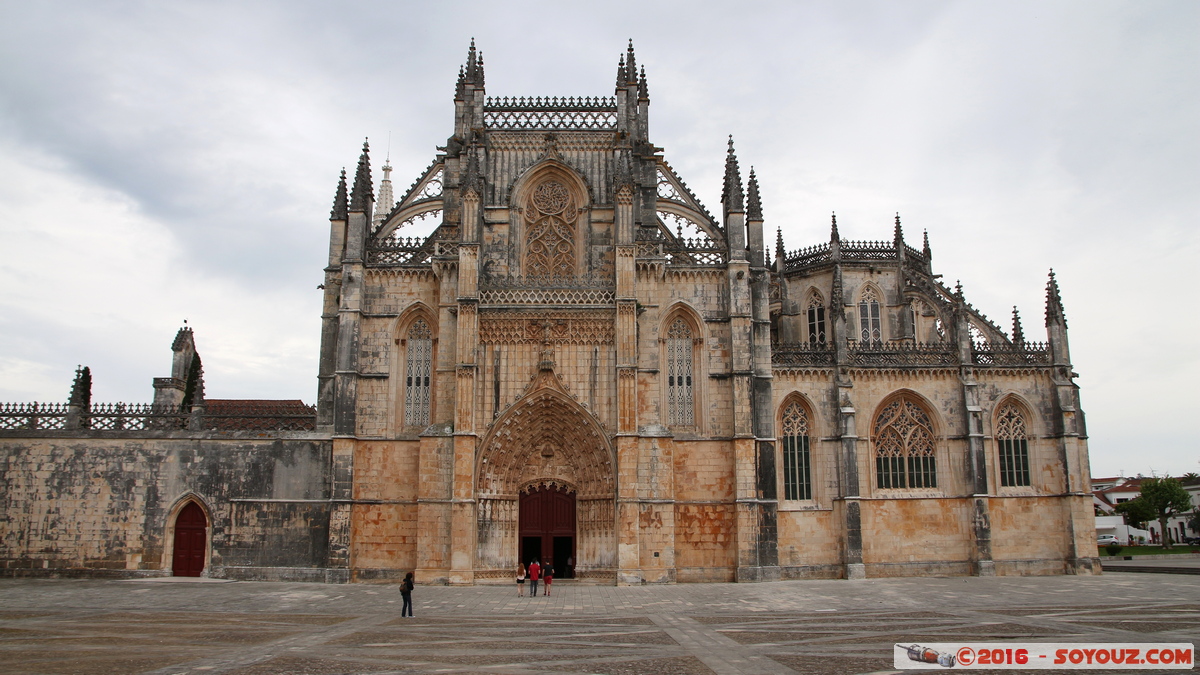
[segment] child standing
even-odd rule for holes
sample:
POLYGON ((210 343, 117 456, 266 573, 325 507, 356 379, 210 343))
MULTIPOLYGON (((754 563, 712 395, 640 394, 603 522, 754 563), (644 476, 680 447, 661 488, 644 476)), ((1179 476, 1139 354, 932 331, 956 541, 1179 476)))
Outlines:
POLYGON ((519 562, 516 573, 516 581, 518 593, 518 597, 524 597, 524 587, 526 572, 524 565, 519 562))

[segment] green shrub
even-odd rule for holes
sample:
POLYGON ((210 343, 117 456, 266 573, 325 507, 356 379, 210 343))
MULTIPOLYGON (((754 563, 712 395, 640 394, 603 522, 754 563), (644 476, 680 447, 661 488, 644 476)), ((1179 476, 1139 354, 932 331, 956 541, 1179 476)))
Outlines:
POLYGON ((1113 543, 1115 544, 1109 544, 1105 546, 1105 550, 1108 556, 1118 556, 1123 549, 1121 545, 1113 543))

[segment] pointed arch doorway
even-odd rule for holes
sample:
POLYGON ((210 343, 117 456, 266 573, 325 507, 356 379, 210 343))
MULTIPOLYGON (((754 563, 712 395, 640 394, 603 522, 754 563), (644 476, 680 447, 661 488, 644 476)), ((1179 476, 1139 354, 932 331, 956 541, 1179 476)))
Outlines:
POLYGON ((200 577, 203 572, 207 556, 207 519, 202 508, 196 502, 192 501, 181 509, 176 519, 174 530, 172 565, 172 576, 200 577))
POLYGON ((552 562, 555 578, 572 578, 575 551, 576 525, 576 494, 574 490, 564 486, 542 484, 529 486, 521 492, 519 503, 519 531, 521 551, 520 559, 524 564, 536 558, 544 566, 552 562))
POLYGON ((498 418, 482 441, 477 467, 477 506, 476 579, 509 579, 518 561, 528 564, 532 558, 553 559, 556 575, 601 581, 615 581, 617 558, 615 515, 616 482, 615 455, 609 438, 595 417, 572 397, 549 368, 543 368, 524 395, 498 418))

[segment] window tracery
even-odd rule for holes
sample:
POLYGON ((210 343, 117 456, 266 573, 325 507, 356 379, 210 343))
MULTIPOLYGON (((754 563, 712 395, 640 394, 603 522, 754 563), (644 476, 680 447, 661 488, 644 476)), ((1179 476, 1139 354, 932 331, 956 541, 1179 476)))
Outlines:
POLYGON ((826 339, 825 308, 820 297, 814 292, 810 298, 807 309, 809 343, 824 344, 826 339))
POLYGON ((417 319, 411 326, 406 336, 405 381, 405 393, 404 422, 406 427, 423 427, 429 425, 431 393, 432 333, 428 324, 424 319, 417 319))
POLYGON ((667 385, 668 399, 668 417, 670 425, 694 425, 693 368, 693 337, 691 329, 681 316, 673 321, 668 330, 666 342, 667 350, 668 381, 667 385))
POLYGON ((935 449, 932 423, 927 413, 914 401, 901 397, 888 404, 877 416, 874 426, 874 435, 876 446, 877 483, 879 488, 931 488, 937 486, 935 449))
POLYGON ((996 430, 995 434, 999 451, 1001 485, 1005 487, 1020 486, 1030 486, 1027 425, 1023 414, 1016 404, 1009 402, 1001 407, 997 415, 996 430))
POLYGON ((575 224, 579 213, 570 189, 558 180, 551 178, 540 183, 533 190, 529 200, 526 246, 525 272, 527 277, 572 277, 576 275, 575 224))
POLYGON ((860 338, 861 342, 880 342, 882 338, 880 308, 879 298, 874 288, 868 287, 862 293, 859 304, 860 338))
POLYGON ((786 500, 812 500, 810 441, 810 428, 807 410, 798 402, 793 402, 784 409, 781 426, 783 446, 784 480, 784 495, 786 500))

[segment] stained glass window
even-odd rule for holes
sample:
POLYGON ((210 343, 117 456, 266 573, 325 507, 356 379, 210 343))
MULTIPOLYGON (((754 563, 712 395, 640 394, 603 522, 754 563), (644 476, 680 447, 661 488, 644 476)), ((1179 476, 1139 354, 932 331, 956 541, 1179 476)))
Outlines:
POLYGON ((668 418, 671 425, 694 425, 693 378, 693 338, 691 330, 682 318, 676 318, 670 326, 667 335, 668 418))
POLYGON ((996 438, 999 450, 1001 486, 1030 486, 1030 476, 1026 422, 1019 408, 1011 403, 1006 403, 999 411, 997 417, 996 438))
POLYGON ((920 488, 937 486, 936 463, 933 430, 929 416, 918 404, 905 398, 899 398, 890 403, 879 414, 874 423, 874 437, 876 448, 877 482, 879 488, 920 488))
POLYGON ((812 492, 809 421, 806 410, 796 401, 785 407, 782 422, 783 459, 784 469, 784 494, 786 500, 812 500, 812 492))
POLYGON ((431 394, 432 336, 430 328, 424 319, 417 319, 411 326, 406 337, 405 380, 405 406, 404 411, 405 427, 423 427, 429 424, 431 394))

